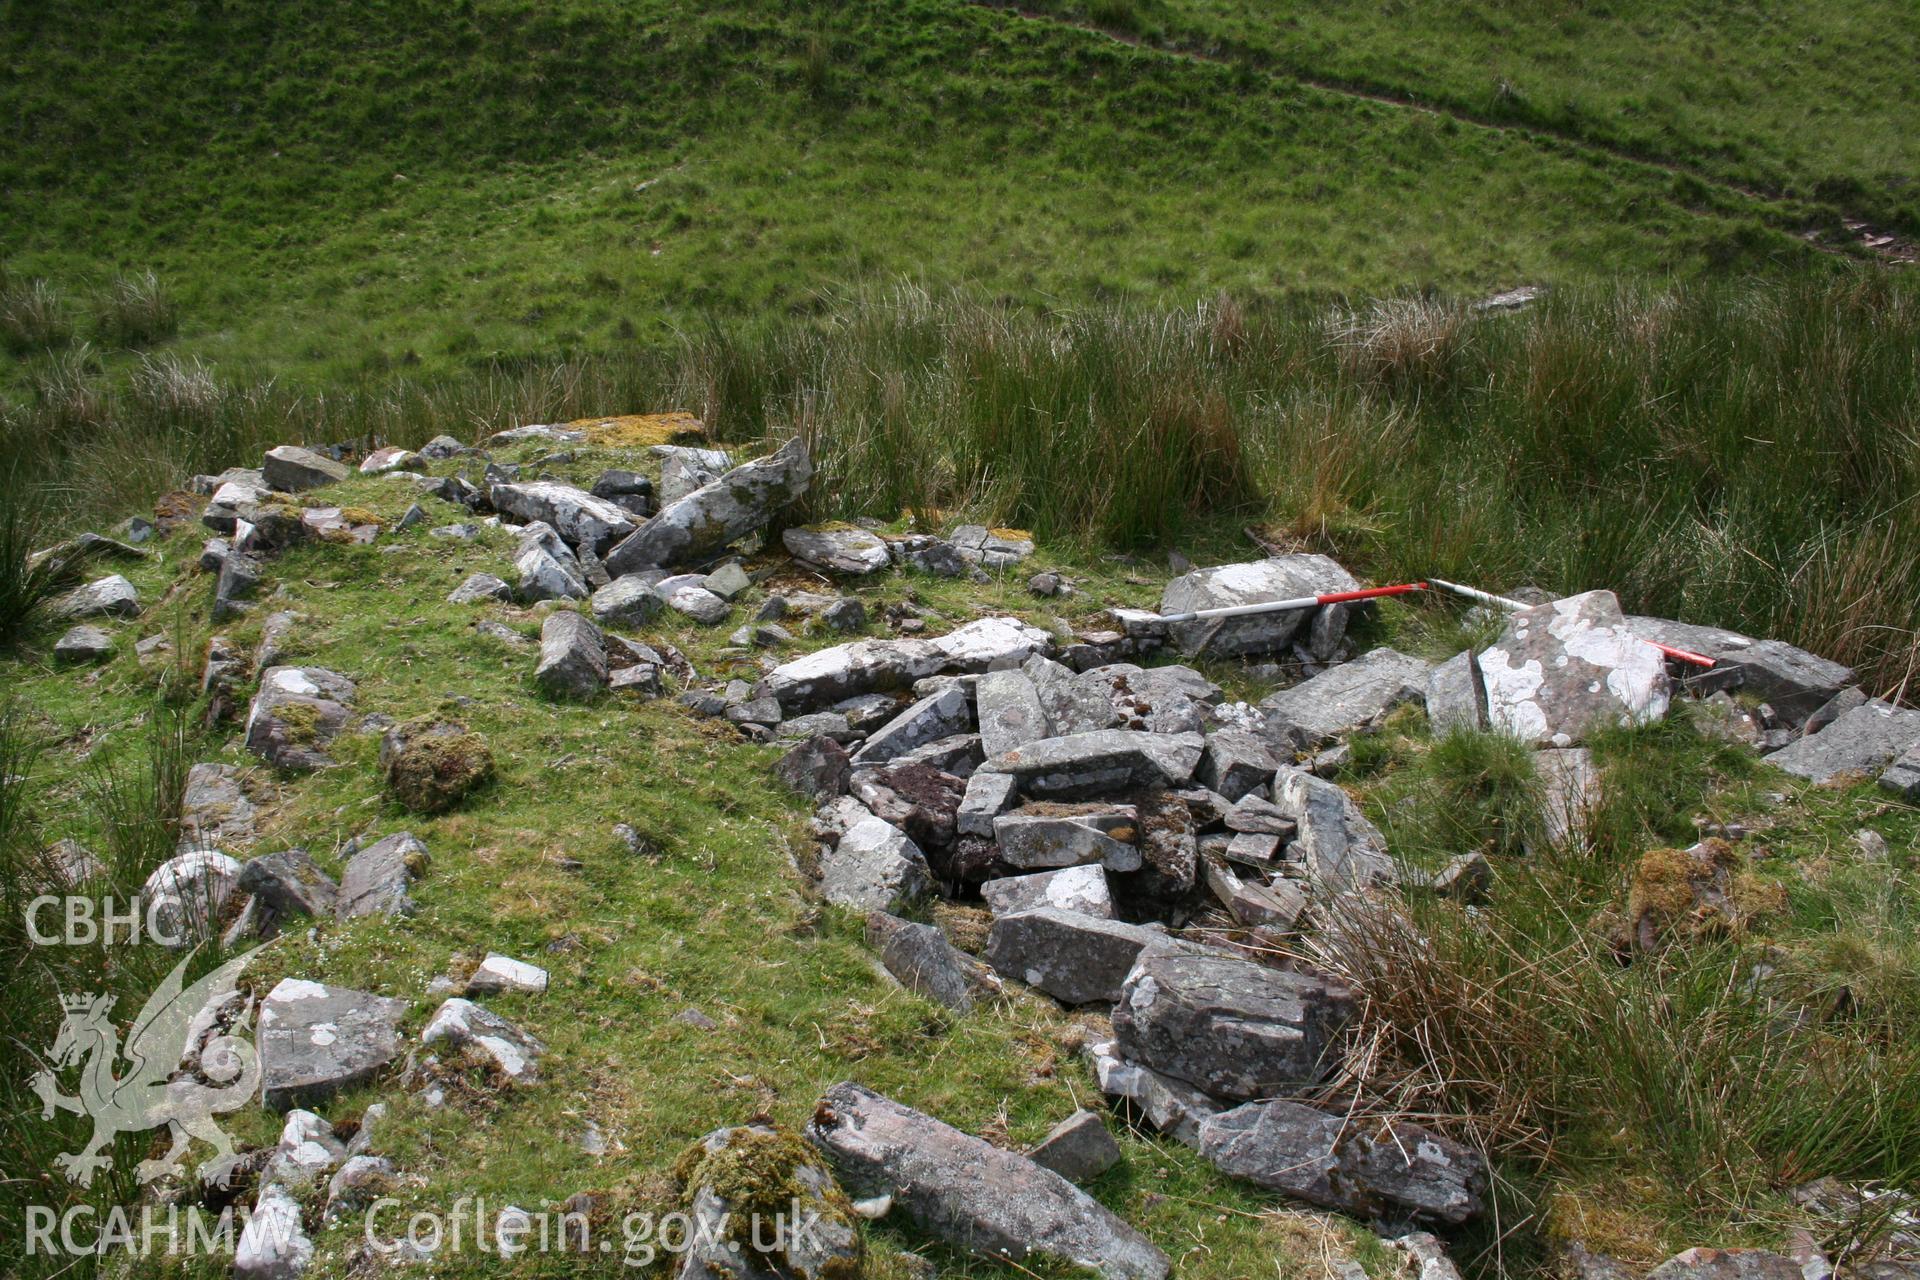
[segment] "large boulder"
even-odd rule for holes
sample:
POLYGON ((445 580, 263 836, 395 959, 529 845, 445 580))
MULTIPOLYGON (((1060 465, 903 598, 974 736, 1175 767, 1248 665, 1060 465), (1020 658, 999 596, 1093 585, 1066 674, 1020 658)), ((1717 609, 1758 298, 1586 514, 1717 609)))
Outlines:
MULTIPOLYGON (((1320 554, 1295 554, 1192 571, 1168 584, 1160 600, 1161 615, 1265 603, 1359 589, 1360 584, 1336 562, 1320 554)), ((1185 653, 1218 656, 1283 653, 1316 610, 1305 609, 1175 625, 1171 630, 1173 640, 1185 653)))
POLYGON ((1717 688, 1737 687, 1772 706, 1778 719, 1795 727, 1854 679, 1852 669, 1776 639, 1756 639, 1734 631, 1644 616, 1630 616, 1625 620, 1634 633, 1648 640, 1716 659, 1710 675, 1717 688))
POLYGON ((1036 797, 1067 799, 1101 795, 1133 788, 1164 788, 1184 786, 1190 781, 1203 753, 1204 739, 1198 734, 1159 734, 1112 729, 1037 740, 985 761, 982 770, 1014 775, 1023 794, 1036 797))
POLYGON ((245 729, 246 748, 277 767, 289 769, 317 769, 333 764, 326 748, 349 721, 357 690, 351 679, 319 667, 271 667, 261 675, 260 688, 249 708, 245 729))
POLYGON ((1356 1007, 1350 989, 1319 974, 1283 971, 1234 956, 1150 948, 1141 953, 1125 979, 1113 1017, 1115 1038, 1123 1057, 1222 1097, 1248 1099, 1272 1097, 1312 1087, 1323 1078, 1338 1052, 1340 1038, 1356 1007))
POLYGON ((600 553, 613 541, 626 537, 636 526, 630 513, 615 503, 569 485, 551 481, 493 484, 488 497, 497 511, 525 522, 543 522, 555 530, 568 544, 600 553))
POLYGON ((776 667, 757 685, 756 696, 773 696, 788 715, 814 711, 856 696, 911 688, 914 682, 938 672, 946 665, 947 655, 930 641, 910 640, 861 640, 820 650, 776 667))
POLYGON ((1670 683, 1661 651, 1634 634, 1611 591, 1593 591, 1514 612, 1498 640, 1478 655, 1490 726, 1535 746, 1575 746, 1594 728, 1662 720, 1669 706, 1670 683))
POLYGON ((609 678, 607 650, 604 634, 589 620, 576 612, 561 610, 550 614, 542 625, 540 657, 534 675, 536 683, 549 694, 556 697, 580 699, 588 698, 606 689, 609 678))
POLYGON ((985 1260, 1043 1258, 1090 1269, 1106 1280, 1162 1280, 1169 1272, 1168 1258, 1142 1236, 1061 1176, 1020 1155, 993 1146, 849 1081, 830 1088, 816 1108, 806 1136, 825 1153, 842 1183, 855 1197, 891 1196, 895 1206, 924 1231, 963 1252, 985 1260))
POLYGON ((699 563, 716 557, 727 544, 766 524, 772 515, 791 504, 806 492, 813 470, 806 444, 796 437, 772 455, 738 466, 717 480, 665 505, 660 512, 616 545, 605 557, 610 573, 622 575, 644 569, 699 563))
POLYGON ((1200 1150, 1207 1159, 1227 1173, 1314 1204, 1365 1219, 1411 1220, 1461 1224, 1485 1212, 1488 1177, 1485 1161, 1476 1153, 1421 1126, 1401 1121, 1383 1121, 1329 1113, 1288 1101, 1252 1102, 1199 1121, 1200 1150))
POLYGON ((1877 776, 1910 747, 1920 741, 1920 710, 1900 707, 1879 699, 1872 699, 1840 715, 1824 728, 1766 756, 1767 761, 1790 773, 1815 782, 1824 782, 1847 773, 1877 776))
POLYGON ((265 484, 276 491, 295 492, 318 488, 345 480, 349 475, 349 467, 313 451, 296 446, 280 446, 266 451, 261 470, 265 484))
POLYGON ((1310 752, 1327 743, 1373 725, 1400 704, 1423 701, 1431 664, 1383 646, 1267 697, 1259 705, 1265 715, 1265 735, 1280 748, 1295 752, 1310 752))
POLYGON ((1112 1002, 1120 997, 1125 980, 1144 947, 1167 942, 1167 934, 1147 927, 1050 907, 1041 907, 996 917, 982 957, 998 974, 1024 983, 1070 1005, 1112 1002))
POLYGON ((302 979, 288 978, 279 982, 261 1003, 257 1039, 264 1104, 277 1111, 318 1102, 339 1091, 366 1082, 398 1055, 400 1044, 399 1026, 408 1006, 404 1001, 302 979))
POLYGON ((1381 834, 1340 786, 1300 770, 1284 770, 1274 782, 1274 807, 1297 825, 1292 849, 1305 861, 1311 881, 1334 891, 1363 887, 1374 882, 1392 882, 1397 869, 1381 834))

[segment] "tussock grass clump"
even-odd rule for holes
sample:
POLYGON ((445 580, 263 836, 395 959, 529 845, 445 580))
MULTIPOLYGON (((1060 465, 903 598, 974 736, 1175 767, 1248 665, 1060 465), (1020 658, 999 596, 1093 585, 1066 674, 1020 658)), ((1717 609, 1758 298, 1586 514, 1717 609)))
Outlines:
POLYGON ((53 350, 66 346, 73 339, 73 326, 64 298, 45 280, 14 281, 0 274, 0 342, 11 354, 22 355, 53 350))
POLYGON ((153 272, 149 270, 132 275, 118 275, 96 301, 93 314, 94 334, 102 342, 115 347, 143 348, 174 337, 178 331, 178 306, 153 272))
POLYGON ((0 651, 16 645, 33 631, 49 601, 64 584, 61 565, 55 557, 32 558, 40 538, 41 523, 31 495, 20 485, 0 482, 0 651))

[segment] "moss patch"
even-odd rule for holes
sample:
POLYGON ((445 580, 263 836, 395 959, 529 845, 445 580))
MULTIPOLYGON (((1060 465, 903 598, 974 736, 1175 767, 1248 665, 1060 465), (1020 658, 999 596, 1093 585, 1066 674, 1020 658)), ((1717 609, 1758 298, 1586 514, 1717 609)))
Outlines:
POLYGON ((567 423, 570 429, 584 430, 590 443, 600 446, 631 448, 670 443, 679 440, 704 440, 707 430, 700 419, 687 412, 665 413, 582 419, 567 423))

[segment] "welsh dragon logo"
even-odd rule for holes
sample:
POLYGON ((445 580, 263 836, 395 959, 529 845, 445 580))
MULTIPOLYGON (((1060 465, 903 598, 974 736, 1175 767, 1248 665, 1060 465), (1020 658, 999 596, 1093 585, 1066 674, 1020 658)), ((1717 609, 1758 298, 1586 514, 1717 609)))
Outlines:
POLYGON ((171 1147, 162 1157, 141 1162, 136 1171, 141 1184, 177 1172, 194 1138, 215 1148, 215 1156, 198 1167, 203 1180, 225 1186, 237 1159, 231 1142, 211 1117, 244 1106, 259 1090, 260 1070, 255 1048, 242 1037, 224 1032, 209 1039, 199 1052, 199 1072, 211 1085, 194 1078, 173 1079, 198 1013, 235 991, 239 973, 253 955, 249 952, 223 964, 183 991, 183 975, 192 955, 182 960, 153 993, 129 1029, 124 1047, 108 1017, 116 998, 90 994, 61 994, 64 1020, 47 1060, 53 1069, 37 1072, 30 1083, 42 1103, 42 1119, 52 1119, 57 1109, 87 1116, 95 1122, 93 1136, 81 1152, 58 1155, 54 1162, 71 1182, 88 1187, 96 1173, 112 1166, 112 1156, 102 1153, 119 1133, 137 1133, 165 1125, 171 1130, 171 1147), (80 1064, 77 1097, 59 1093, 56 1071, 80 1064), (115 1074, 124 1056, 127 1070, 115 1074))

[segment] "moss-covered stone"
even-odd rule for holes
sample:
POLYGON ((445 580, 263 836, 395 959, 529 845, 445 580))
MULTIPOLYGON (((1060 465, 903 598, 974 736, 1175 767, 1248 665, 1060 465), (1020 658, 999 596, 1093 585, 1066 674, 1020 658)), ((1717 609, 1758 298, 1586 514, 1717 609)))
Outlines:
POLYGON ((864 1274, 864 1256, 851 1202, 823 1165, 818 1152, 800 1137, 774 1125, 752 1125, 715 1131, 687 1148, 675 1161, 671 1174, 685 1203, 696 1216, 714 1218, 720 1240, 744 1246, 740 1251, 724 1250, 703 1261, 725 1273, 746 1278, 768 1273, 799 1277, 803 1280, 852 1280, 864 1274), (803 1250, 787 1251, 771 1224, 791 1221, 797 1207, 801 1213, 819 1214, 819 1226, 803 1250))
POLYGON ((412 723, 391 733, 382 753, 388 788, 405 808, 420 814, 437 814, 451 809, 473 791, 494 779, 495 763, 484 740, 460 726, 430 721, 412 723))

